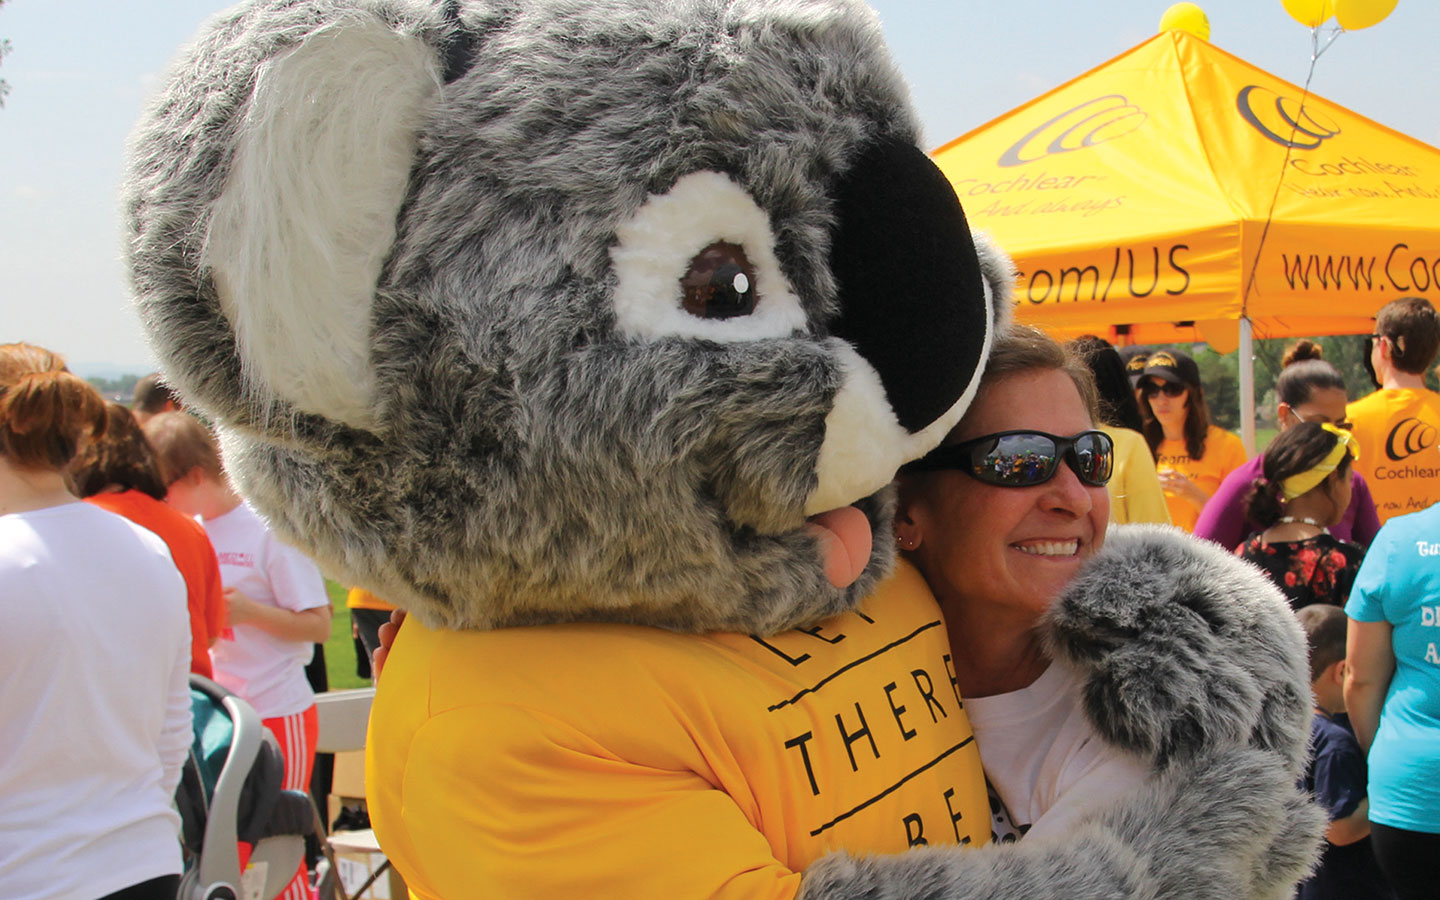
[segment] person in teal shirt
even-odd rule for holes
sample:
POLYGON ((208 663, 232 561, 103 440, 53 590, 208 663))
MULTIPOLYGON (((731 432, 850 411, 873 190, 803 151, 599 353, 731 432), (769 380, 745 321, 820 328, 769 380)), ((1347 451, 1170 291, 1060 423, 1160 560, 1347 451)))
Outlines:
POLYGON ((1374 854, 1400 900, 1436 897, 1434 860, 1440 856, 1440 504, 1420 512, 1391 519, 1381 529, 1360 568, 1345 609, 1349 619, 1345 700, 1358 740, 1368 750, 1370 813, 1374 854))

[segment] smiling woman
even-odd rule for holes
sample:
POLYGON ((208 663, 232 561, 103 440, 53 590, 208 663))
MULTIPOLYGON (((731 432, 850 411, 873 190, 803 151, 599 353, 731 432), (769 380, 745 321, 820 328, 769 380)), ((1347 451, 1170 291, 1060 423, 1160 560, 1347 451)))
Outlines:
POLYGON ((1056 599, 1104 542, 1109 515, 1108 481, 1113 463, 1113 445, 1095 426, 1096 393, 1088 367, 1038 330, 1017 326, 997 340, 975 400, 940 449, 901 470, 896 530, 898 545, 922 573, 944 610, 958 687, 976 735, 987 775, 1021 833, 1061 833, 1088 807, 1144 780, 1144 767, 1100 741, 1082 714, 1075 684, 1051 662, 1040 641, 1038 623, 1056 599))

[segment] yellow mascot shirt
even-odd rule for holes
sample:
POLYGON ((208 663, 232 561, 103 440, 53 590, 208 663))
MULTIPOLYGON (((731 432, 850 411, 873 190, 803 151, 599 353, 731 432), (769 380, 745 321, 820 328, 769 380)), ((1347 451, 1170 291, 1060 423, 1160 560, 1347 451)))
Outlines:
POLYGON ((1360 445, 1360 458, 1355 467, 1365 478, 1382 524, 1391 517, 1425 509, 1440 500, 1440 395, 1428 390, 1381 389, 1347 405, 1347 417, 1353 424, 1353 432, 1360 445))
POLYGON ((921 576, 904 563, 860 609, 812 627, 763 639, 739 634, 689 635, 627 625, 558 625, 479 632, 429 631, 412 618, 401 630, 375 699, 366 753, 370 816, 382 847, 419 898, 582 897, 731 898, 789 900, 800 888, 800 871, 836 848, 859 853, 896 853, 912 845, 981 844, 990 838, 990 814, 978 752, 955 686, 944 622, 921 576))
MULTIPOLYGON (((1200 460, 1189 458, 1184 440, 1163 440, 1159 446, 1157 454, 1157 468, 1168 467, 1185 475, 1209 496, 1213 496, 1224 478, 1248 460, 1242 440, 1236 435, 1211 424, 1206 434, 1204 454, 1200 460)), ((1166 491, 1165 498, 1172 523, 1192 533, 1202 510, 1185 497, 1166 491)))

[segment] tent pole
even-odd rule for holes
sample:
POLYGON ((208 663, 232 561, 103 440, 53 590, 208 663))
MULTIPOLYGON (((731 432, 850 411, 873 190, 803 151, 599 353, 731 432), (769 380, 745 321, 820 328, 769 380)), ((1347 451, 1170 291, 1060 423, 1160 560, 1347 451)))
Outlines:
POLYGON ((1252 457, 1256 454, 1254 379, 1254 356, 1252 324, 1247 316, 1242 315, 1239 320, 1239 390, 1241 437, 1247 455, 1252 457))

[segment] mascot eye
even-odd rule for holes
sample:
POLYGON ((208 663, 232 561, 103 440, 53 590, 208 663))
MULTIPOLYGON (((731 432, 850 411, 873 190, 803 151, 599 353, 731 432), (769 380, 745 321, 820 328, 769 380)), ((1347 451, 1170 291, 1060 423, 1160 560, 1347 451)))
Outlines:
POLYGON ((611 256, 615 277, 612 301, 617 333, 641 340, 694 339, 718 343, 769 340, 806 332, 808 325, 805 308, 783 272, 776 254, 777 242, 768 216, 743 188, 721 173, 702 170, 683 176, 664 194, 651 194, 628 220, 617 223, 611 256))
POLYGON ((742 247, 731 242, 715 242, 704 249, 691 260, 686 274, 681 280, 683 291, 683 307, 690 314, 703 319, 725 319, 749 315, 755 310, 757 299, 755 271, 742 247))

